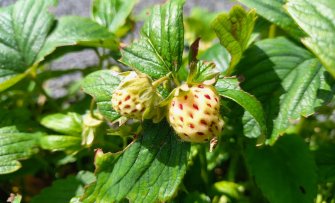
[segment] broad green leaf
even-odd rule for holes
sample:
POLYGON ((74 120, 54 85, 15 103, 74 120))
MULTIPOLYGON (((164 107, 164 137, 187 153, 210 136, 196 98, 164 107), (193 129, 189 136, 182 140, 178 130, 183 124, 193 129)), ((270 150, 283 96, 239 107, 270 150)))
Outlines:
POLYGON ((93 173, 86 171, 81 171, 75 176, 70 176, 65 179, 61 179, 54 181, 52 185, 42 190, 42 192, 36 196, 32 198, 31 203, 69 203, 72 198, 73 197, 77 196, 81 196, 84 192, 84 187, 89 184, 90 184, 95 181, 95 178, 93 173))
POLYGON ((289 0, 286 6, 287 10, 300 27, 309 35, 301 40, 320 60, 326 69, 335 77, 335 19, 335 0, 320 0, 316 1, 298 0, 289 0))
POLYGON ((56 135, 47 135, 40 138, 40 145, 43 149, 56 151, 57 150, 80 151, 79 150, 81 149, 82 137, 80 136, 57 135, 56 135))
POLYGON ((230 56, 228 51, 222 46, 218 43, 216 44, 215 44, 204 52, 205 53, 200 54, 199 59, 213 62, 220 71, 220 72, 224 72, 228 69, 230 62, 230 56))
POLYGON ((38 53, 42 48, 48 33, 53 24, 54 17, 48 13, 47 8, 55 4, 55 0, 18 0, 15 5, 4 8, 0 10, 0 92, 20 81, 30 70, 36 61, 38 53))
POLYGON ((248 47, 248 43, 253 30, 256 19, 256 14, 255 10, 245 11, 244 8, 238 5, 233 7, 231 11, 227 14, 225 13, 221 14, 213 21, 212 26, 214 30, 220 41, 220 44, 225 47, 230 54, 231 55, 231 59, 229 67, 227 70, 225 75, 229 75, 233 72, 234 68, 240 60, 244 51, 248 47))
POLYGON ((244 91, 240 88, 239 83, 236 78, 224 78, 218 80, 215 86, 219 94, 224 97, 234 101, 245 109, 245 116, 248 116, 248 122, 244 121, 244 135, 251 138, 256 138, 260 136, 265 136, 267 131, 265 119, 262 106, 260 102, 252 95, 244 91))
POLYGON ((189 143, 181 142, 173 132, 173 131, 165 121, 155 125, 149 122, 145 122, 143 128, 144 130, 139 139, 128 147, 125 152, 115 159, 110 160, 109 158, 112 154, 98 155, 95 160, 99 162, 97 170, 97 182, 88 187, 82 200, 86 203, 95 202, 119 202, 126 197, 131 202, 163 202, 173 197, 186 171, 186 166, 188 159, 188 154, 190 147, 189 143))
POLYGON ((92 4, 92 8, 91 15, 93 20, 107 28, 111 32, 116 33, 120 27, 121 28, 126 22, 127 18, 130 14, 137 1, 138 0, 93 0, 92 4))
POLYGON ((184 43, 183 11, 183 1, 179 0, 172 0, 160 6, 156 6, 152 9, 149 17, 144 24, 141 31, 141 38, 124 49, 123 48, 121 61, 127 65, 151 76, 154 80, 164 76, 170 72, 177 72, 182 64, 182 58, 184 43))
POLYGON ((109 70, 100 70, 102 71, 97 71, 89 75, 83 80, 82 85, 84 92, 90 95, 94 98, 97 103, 98 108, 100 112, 103 116, 109 120, 113 121, 120 117, 120 116, 112 107, 111 101, 113 92, 115 88, 117 88, 121 81, 121 76, 116 72, 109 70))
POLYGON ((15 125, 10 127, 6 127, 0 128, 0 174, 5 174, 13 172, 17 170, 22 167, 19 160, 26 159, 37 152, 38 143, 38 139, 41 137, 42 133, 26 133, 20 132, 16 130, 15 125))
POLYGON ((272 146, 268 146, 257 148, 251 145, 247 149, 245 155, 248 167, 257 185, 261 190, 265 197, 272 203, 298 203, 296 202, 312 203, 316 196, 317 186, 317 182, 316 167, 313 159, 307 145, 304 143, 303 139, 295 135, 284 135, 272 146))
POLYGON ((317 165, 318 171, 318 175, 319 181, 324 182, 334 182, 335 180, 335 144, 323 144, 316 150, 314 154, 315 156, 315 160, 317 165))
POLYGON ((72 46, 76 45, 92 47, 102 47, 107 48, 113 50, 117 50, 119 44, 116 36, 105 28, 96 23, 89 19, 77 16, 66 16, 59 19, 54 29, 48 37, 43 47, 38 56, 38 61, 41 61, 45 57, 56 50, 57 47, 72 46))
POLYGON ((49 115, 42 118, 41 123, 44 126, 57 132, 62 133, 69 135, 81 135, 82 131, 82 116, 76 113, 70 112, 66 114, 64 114, 58 113, 49 115))
POLYGON ((256 9, 257 13, 269 21, 277 25, 284 30, 286 30, 289 34, 295 38, 298 38, 304 35, 304 34, 293 20, 284 9, 284 5, 286 2, 286 0, 265 0, 267 1, 261 0, 238 0, 250 8, 252 8, 256 9))
POLYGON ((333 96, 332 90, 333 82, 327 75, 326 72, 317 59, 315 59, 311 53, 284 38, 275 38, 261 41, 257 43, 246 52, 244 58, 237 67, 237 73, 246 80, 241 84, 243 89, 256 96, 262 102, 265 113, 270 141, 273 143, 279 135, 283 134, 293 121, 299 119, 301 115, 306 117, 314 113, 316 108, 329 101, 333 96))

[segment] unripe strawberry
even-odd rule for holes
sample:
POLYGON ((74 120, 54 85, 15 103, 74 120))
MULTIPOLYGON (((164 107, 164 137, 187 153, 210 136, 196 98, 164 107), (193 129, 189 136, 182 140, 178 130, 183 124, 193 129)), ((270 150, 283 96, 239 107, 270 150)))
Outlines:
POLYGON ((139 120, 152 118, 156 116, 154 107, 159 105, 158 104, 161 99, 152 83, 151 79, 147 75, 143 74, 140 75, 135 72, 130 72, 119 86, 113 93, 112 98, 112 105, 113 109, 117 111, 121 115, 130 118, 139 119, 139 120))
POLYGON ((189 86, 188 85, 180 87, 176 90, 176 94, 171 101, 169 105, 168 119, 171 125, 181 139, 191 142, 204 142, 208 141, 212 138, 217 136, 221 133, 222 129, 224 123, 219 113, 220 104, 219 103, 219 97, 215 90, 213 86, 209 85, 201 84, 189 86))

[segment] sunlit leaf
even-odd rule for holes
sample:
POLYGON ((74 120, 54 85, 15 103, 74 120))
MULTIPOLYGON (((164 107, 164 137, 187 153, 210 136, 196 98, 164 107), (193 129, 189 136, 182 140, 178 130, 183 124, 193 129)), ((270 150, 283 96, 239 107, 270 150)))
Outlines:
POLYGON ((160 6, 156 6, 152 9, 149 17, 144 24, 141 31, 141 37, 138 41, 123 49, 121 61, 127 65, 149 75, 154 79, 157 79, 164 76, 170 72, 177 72, 182 64, 182 56, 184 45, 183 9, 183 2, 179 0, 171 0, 160 6))
MULTIPOLYGON (((257 13, 260 15, 264 18, 278 26, 284 30, 285 30, 295 38, 300 39, 298 38, 304 35, 304 34, 297 25, 294 21, 285 10, 284 7, 285 2, 286 4, 286 0, 265 0, 267 1, 261 0, 238 0, 250 8, 252 8, 256 9, 257 13)), ((301 7, 302 9, 305 7, 301 7)))
POLYGON ((258 42, 255 45, 245 52, 245 56, 238 66, 237 69, 238 74, 246 80, 241 84, 243 89, 256 96, 262 103, 265 113, 270 141, 274 142, 278 136, 284 133, 294 120, 300 119, 300 116, 308 116, 314 113, 316 108, 328 102, 333 96, 332 87, 334 83, 319 62, 311 53, 284 38, 278 38, 274 39, 269 39, 258 42))
POLYGON ((55 4, 55 0, 18 0, 15 5, 0 9, 0 92, 20 81, 27 73, 36 61, 39 52, 42 48, 45 40, 51 27, 52 27, 54 18, 46 9, 55 4))
POLYGON ((243 7, 239 6, 234 6, 231 11, 227 14, 225 13, 221 14, 213 21, 212 26, 214 30, 220 41, 221 45, 225 47, 230 54, 231 58, 230 64, 226 71, 226 75, 230 75, 233 72, 234 68, 240 60, 244 51, 248 47, 248 43, 255 24, 256 16, 255 9, 247 12, 243 7))
POLYGON ((298 0, 289 0, 286 6, 287 9, 290 14, 297 23, 309 36, 302 39, 302 42, 319 58, 321 62, 328 71, 335 77, 335 20, 334 22, 335 14, 335 0, 320 0, 316 1, 298 0))
POLYGON ((101 25, 105 26, 111 32, 116 33, 126 22, 126 20, 135 5, 137 1, 138 0, 93 0, 92 5, 92 10, 91 15, 94 20, 101 25))
POLYGON ((133 202, 162 202, 168 200, 173 196, 183 177, 186 171, 186 167, 189 149, 190 144, 180 141, 165 121, 155 125, 147 121, 143 126, 144 130, 143 133, 137 141, 132 144, 119 156, 115 159, 111 158, 112 154, 98 154, 96 158, 97 172, 97 182, 87 188, 82 199, 84 203, 97 202, 118 202, 126 198, 133 202))

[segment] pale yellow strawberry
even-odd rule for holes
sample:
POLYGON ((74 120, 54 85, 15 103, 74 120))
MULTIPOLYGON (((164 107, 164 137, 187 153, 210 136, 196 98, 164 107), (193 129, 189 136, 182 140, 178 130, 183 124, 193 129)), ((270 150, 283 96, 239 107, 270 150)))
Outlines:
POLYGON ((221 133, 224 123, 220 115, 219 110, 220 106, 219 99, 220 98, 213 86, 209 85, 201 84, 195 85, 188 85, 177 89, 175 97, 171 101, 168 107, 168 118, 169 122, 173 128, 180 138, 186 141, 193 142, 206 142, 213 138, 217 136, 221 133))
POLYGON ((119 86, 113 93, 112 98, 112 105, 113 109, 117 111, 121 115, 128 118, 132 118, 141 120, 144 119, 150 119, 156 116, 157 111, 155 108, 158 104, 161 99, 152 83, 151 79, 144 74, 140 75, 135 72, 130 72, 124 80, 119 86))

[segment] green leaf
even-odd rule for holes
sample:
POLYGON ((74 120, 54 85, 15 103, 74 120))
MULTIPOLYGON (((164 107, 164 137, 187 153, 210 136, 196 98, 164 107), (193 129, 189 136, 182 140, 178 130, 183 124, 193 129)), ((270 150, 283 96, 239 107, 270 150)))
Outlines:
POLYGON ((237 73, 246 80, 241 84, 243 89, 254 95, 261 101, 265 112, 269 137, 271 142, 275 141, 279 135, 283 134, 290 125, 293 120, 300 119, 300 115, 306 117, 314 113, 316 108, 329 101, 333 96, 332 87, 334 86, 334 82, 331 78, 327 76, 326 72, 317 59, 313 58, 312 54, 284 38, 275 38, 261 41, 257 43, 246 52, 244 58, 237 67, 237 73))
POLYGON ((224 97, 234 101, 245 109, 245 116, 248 116, 249 120, 244 122, 244 135, 251 138, 256 138, 262 135, 266 135, 266 131, 267 131, 265 119, 262 106, 261 104, 255 97, 244 91, 239 87, 239 81, 235 78, 224 78, 218 80, 215 86, 219 94, 224 97), (249 124, 252 123, 252 125, 249 124))
POLYGON ((81 115, 78 114, 73 112, 68 112, 70 113, 64 114, 58 113, 49 115, 42 118, 41 123, 44 126, 57 132, 62 133, 69 135, 81 135, 82 131, 82 119, 81 115))
POLYGON ((21 164, 18 160, 26 159, 37 152, 38 142, 39 137, 40 139, 41 133, 26 133, 20 132, 16 130, 15 125, 10 127, 6 127, 0 128, 0 174, 5 174, 13 172, 21 168, 21 164))
POLYGON ((202 61, 198 61, 195 65, 195 67, 194 71, 190 71, 189 77, 188 80, 190 82, 200 83, 205 81, 208 80, 215 78, 220 74, 220 70, 218 69, 214 63, 211 63, 202 61))
POLYGON ((119 202, 126 197, 132 202, 163 202, 173 197, 186 171, 186 166, 188 159, 188 154, 190 147, 189 143, 181 142, 173 132, 166 122, 162 122, 156 125, 146 122, 143 127, 144 131, 142 136, 128 148, 125 152, 115 159, 110 160, 111 154, 97 155, 96 160, 99 162, 97 170, 97 182, 88 187, 83 198, 83 202, 87 203, 92 202, 119 202))
POLYGON ((49 31, 53 24, 54 17, 48 13, 47 8, 55 4, 55 0, 18 0, 15 5, 1 9, 0 12, 0 92, 20 81, 27 73, 34 64, 36 62, 37 56, 43 45, 49 31))
POLYGON ((335 180, 335 144, 323 144, 316 150, 314 154, 315 156, 315 160, 317 165, 318 171, 318 176, 320 181, 323 182, 334 182, 335 180))
POLYGON ((214 30, 220 41, 221 45, 225 47, 230 54, 231 58, 230 65, 226 72, 226 75, 230 75, 233 72, 234 68, 240 60, 244 51, 248 47, 248 43, 253 30, 256 19, 256 14, 255 10, 251 10, 247 12, 244 9, 244 8, 238 5, 239 6, 234 6, 228 14, 224 13, 219 15, 212 23, 212 27, 214 30))
POLYGON ((76 45, 92 47, 102 47, 107 48, 113 50, 118 50, 118 41, 116 36, 105 28, 96 23, 89 19, 77 16, 66 16, 59 19, 56 26, 52 32, 48 37, 43 47, 38 56, 38 61, 42 61, 46 56, 55 51, 57 47, 72 46, 76 45))
POLYGON ((224 181, 214 182, 213 187, 214 191, 218 192, 216 193, 224 194, 232 198, 237 200, 242 196, 241 192, 241 188, 243 188, 243 186, 238 184, 234 182, 224 181))
POLYGON ((97 103, 98 108, 100 112, 103 116, 109 120, 114 121, 121 116, 112 108, 111 98, 112 100, 112 95, 114 91, 118 86, 121 82, 122 78, 118 73, 110 70, 103 70, 92 73, 85 78, 82 83, 82 87, 85 93, 90 94, 94 98, 97 103))
POLYGON ((297 23, 309 36, 302 39, 302 42, 319 58, 321 62, 328 71, 335 77, 335 23, 334 19, 335 15, 335 0, 320 0, 316 1, 296 0, 289 0, 286 6, 288 11, 292 17, 297 23))
POLYGON ((31 203, 46 203, 44 202, 53 203, 69 203, 72 197, 79 196, 81 196, 84 192, 84 187, 89 184, 90 184, 95 181, 95 178, 93 173, 86 171, 81 171, 75 176, 70 176, 65 179, 60 179, 53 182, 52 186, 46 188, 42 190, 42 192, 36 196, 32 198, 31 203))
POLYGON ((92 4, 92 8, 91 15, 93 20, 107 28, 111 32, 116 33, 126 22, 127 17, 129 16, 131 12, 137 1, 138 0, 93 0, 92 4))
POLYGON ((189 203, 210 203, 212 202, 210 197, 205 194, 204 194, 197 192, 190 192, 192 193, 188 193, 186 197, 182 201, 182 202, 189 203))
POLYGON ((286 2, 286 0, 266 0, 268 1, 260 0, 238 0, 250 8, 255 8, 258 14, 260 15, 269 21, 277 25, 284 30, 285 30, 292 36, 296 38, 298 38, 304 35, 304 34, 293 20, 284 9, 284 5, 286 2))
POLYGON ((177 72, 182 64, 182 58, 184 43, 183 11, 183 1, 177 0, 172 0, 160 6, 156 6, 152 9, 149 17, 144 24, 141 31, 141 37, 139 41, 134 43, 122 50, 122 56, 121 61, 127 65, 149 75, 154 79, 157 79, 164 76, 170 72, 177 72))
POLYGON ((245 153, 247 164, 251 173, 254 178, 257 185, 261 190, 266 198, 272 203, 298 203, 296 202, 312 203, 316 196, 317 188, 317 182, 316 167, 307 145, 304 143, 303 139, 295 135, 285 135, 280 138, 272 147, 268 146, 260 148, 255 147, 250 145, 245 153))
POLYGON ((213 62, 220 71, 220 72, 224 72, 228 69, 230 62, 230 56, 228 51, 222 46, 218 43, 216 44, 215 44, 204 52, 205 53, 200 54, 199 59, 213 62))

